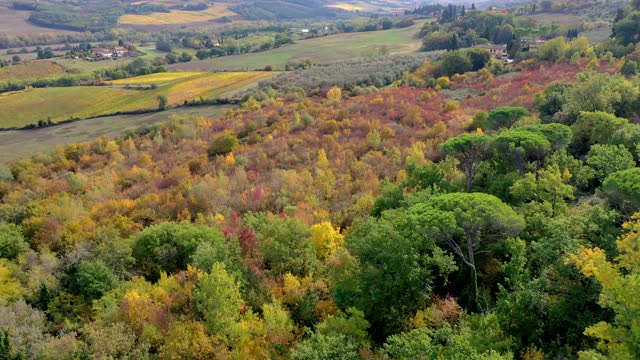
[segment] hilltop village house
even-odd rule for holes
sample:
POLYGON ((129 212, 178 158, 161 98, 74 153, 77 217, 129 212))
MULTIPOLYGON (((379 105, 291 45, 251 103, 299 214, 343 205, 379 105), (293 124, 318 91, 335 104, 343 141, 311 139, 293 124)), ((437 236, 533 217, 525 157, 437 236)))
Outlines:
POLYGON ((495 44, 482 44, 478 45, 475 45, 474 47, 488 50, 491 54, 492 58, 501 60, 505 60, 508 59, 507 46, 508 45, 501 44, 503 45, 495 44))
POLYGON ((116 46, 111 48, 97 48, 93 49, 94 58, 97 60, 126 57, 129 56, 129 51, 126 47, 120 46, 116 46))

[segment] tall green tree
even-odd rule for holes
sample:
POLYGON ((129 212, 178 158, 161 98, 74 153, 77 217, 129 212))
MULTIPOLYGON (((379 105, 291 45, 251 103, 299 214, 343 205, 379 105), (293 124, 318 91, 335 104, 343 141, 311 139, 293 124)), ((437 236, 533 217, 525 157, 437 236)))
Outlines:
POLYGON ((515 123, 522 118, 529 115, 529 111, 525 108, 516 106, 504 106, 493 109, 489 112, 487 117, 484 122, 481 126, 485 129, 490 130, 497 130, 503 128, 509 128, 515 123))
POLYGON ((241 311, 244 303, 240 293, 239 286, 233 277, 226 272, 224 264, 220 263, 215 263, 209 274, 203 275, 198 281, 193 293, 193 299, 197 310, 203 318, 211 334, 220 336, 229 341, 230 337, 234 333, 234 329, 241 316, 241 311))
POLYGON ((20 227, 13 224, 0 224, 0 258, 12 260, 29 249, 29 244, 25 240, 20 227))
POLYGON ((370 332, 375 342, 382 342, 388 336, 399 332, 403 329, 405 319, 428 305, 433 297, 435 284, 438 279, 443 280, 456 269, 454 259, 438 246, 435 239, 423 238, 411 224, 405 208, 384 211, 380 219, 372 219, 357 227, 347 239, 347 247, 352 257, 345 256, 341 266, 334 271, 334 299, 341 308, 355 307, 363 311, 371 326, 370 332))
POLYGON ((544 135, 537 133, 516 128, 512 130, 504 131, 495 138, 494 145, 497 154, 502 160, 505 165, 515 167, 520 176, 524 176, 526 168, 529 163, 534 162, 536 167, 536 172, 541 168, 543 161, 551 149, 551 144, 544 135))
POLYGON ((451 250, 470 270, 477 305, 481 307, 478 294, 477 276, 478 272, 476 258, 481 251, 487 250, 487 244, 516 236, 524 229, 525 224, 524 219, 509 206, 496 197, 491 195, 480 193, 452 193, 432 197, 427 202, 415 205, 410 208, 411 220, 425 238, 438 240, 447 245, 451 250))
POLYGON ((187 265, 201 243, 206 242, 217 248, 224 247, 224 237, 219 231, 213 228, 204 226, 198 226, 188 223, 180 223, 167 222, 152 226, 145 229, 134 239, 132 255, 136 260, 138 266, 143 274, 147 277, 153 279, 159 278, 161 272, 174 273, 186 269, 187 265))
POLYGON ((288 217, 283 218, 266 214, 256 214, 245 217, 245 221, 256 233, 262 255, 269 272, 274 275, 282 275, 289 273, 300 276, 304 276, 314 271, 318 265, 318 261, 315 250, 312 245, 310 230, 303 222, 296 218, 288 217))
POLYGON ((596 144, 591 146, 586 161, 587 165, 594 169, 595 175, 598 182, 602 182, 606 178, 613 173, 635 167, 636 164, 632 153, 623 145, 604 145, 596 144))
POLYGON ((482 134, 464 134, 450 139, 442 145, 442 150, 448 155, 457 159, 460 167, 465 174, 467 182, 466 185, 466 191, 471 192, 473 184, 473 180, 483 162, 490 155, 491 151, 492 141, 490 137, 482 134))
POLYGON ((632 168, 625 170, 619 171, 612 174, 605 179, 602 185, 602 191, 612 204, 617 207, 623 212, 629 215, 639 210, 640 208, 640 168, 632 168))

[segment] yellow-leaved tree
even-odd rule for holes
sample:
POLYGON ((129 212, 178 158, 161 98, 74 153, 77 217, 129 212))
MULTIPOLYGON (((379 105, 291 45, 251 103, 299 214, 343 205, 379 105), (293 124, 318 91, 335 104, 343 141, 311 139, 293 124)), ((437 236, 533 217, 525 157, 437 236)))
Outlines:
POLYGON ((344 246, 344 236, 340 233, 338 229, 333 228, 331 223, 326 221, 319 224, 313 225, 310 230, 311 232, 311 241, 319 259, 325 260, 339 251, 344 246))
POLYGON ((616 242, 619 254, 614 261, 607 260, 605 251, 598 248, 592 249, 584 247, 580 248, 578 252, 570 256, 567 262, 576 265, 585 276, 592 277, 603 287, 598 301, 602 307, 612 309, 615 313, 615 318, 612 323, 600 322, 586 329, 584 333, 599 340, 597 351, 580 352, 580 359, 640 359, 640 213, 636 213, 631 220, 623 225, 624 233, 616 242))
POLYGON ((20 299, 26 290, 22 287, 20 282, 14 274, 13 265, 8 261, 4 259, 0 259, 0 299, 9 301, 10 302, 20 299))
POLYGON ((327 93, 327 98, 329 102, 337 104, 338 102, 339 104, 342 99, 343 95, 342 93, 342 89, 340 87, 334 86, 327 93))

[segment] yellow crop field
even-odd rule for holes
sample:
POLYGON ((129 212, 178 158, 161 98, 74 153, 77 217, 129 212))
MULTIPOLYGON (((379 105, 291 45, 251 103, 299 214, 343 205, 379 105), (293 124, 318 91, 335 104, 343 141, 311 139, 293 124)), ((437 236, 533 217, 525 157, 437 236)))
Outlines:
POLYGON ((166 93, 170 104, 179 104, 186 100, 202 97, 205 98, 219 96, 225 94, 230 94, 244 89, 264 79, 275 75, 271 72, 226 72, 217 74, 203 73, 199 75, 179 81, 170 83, 167 87, 171 90, 166 93))
POLYGON ((139 92, 131 90, 100 87, 69 87, 65 88, 53 88, 33 89, 0 95, 0 127, 21 127, 36 123, 40 120, 46 121, 50 119, 55 122, 74 117, 84 118, 101 114, 105 114, 128 108, 127 104, 139 92))
POLYGON ((32 89, 0 95, 0 128, 21 127, 36 123, 40 120, 57 122, 72 118, 85 118, 115 113, 155 109, 158 105, 157 96, 162 95, 167 97, 168 105, 180 105, 185 101, 200 98, 208 98, 232 94, 253 85, 260 80, 273 76, 273 72, 237 72, 215 73, 199 72, 195 73, 170 73, 149 75, 128 79, 128 84, 148 84, 151 79, 172 79, 151 90, 133 90, 124 88, 121 84, 109 86, 81 86, 77 87, 32 89))
POLYGON ((365 9, 362 7, 350 4, 343 3, 341 4, 337 4, 329 5, 326 7, 337 9, 348 11, 361 11, 365 9))
POLYGON ((154 84, 154 83, 159 85, 165 83, 190 77, 203 74, 202 72, 166 72, 162 73, 158 73, 141 76, 136 77, 117 80, 110 82, 110 84, 115 85, 137 85, 154 84))
POLYGON ((205 22, 228 16, 232 16, 236 15, 234 12, 228 9, 228 4, 220 3, 215 3, 206 10, 198 11, 193 11, 173 10, 168 13, 154 13, 147 15, 126 14, 120 17, 119 22, 125 25, 169 25, 184 24, 198 22, 205 22))

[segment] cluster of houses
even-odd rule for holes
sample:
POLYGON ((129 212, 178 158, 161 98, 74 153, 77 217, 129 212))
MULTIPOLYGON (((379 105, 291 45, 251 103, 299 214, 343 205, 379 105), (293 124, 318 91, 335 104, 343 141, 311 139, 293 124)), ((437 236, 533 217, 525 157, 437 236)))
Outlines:
MULTIPOLYGON (((491 54, 492 58, 500 60, 508 60, 507 44, 480 44, 474 46, 474 47, 488 50, 491 54)), ((540 38, 528 37, 520 37, 520 47, 521 51, 529 51, 538 49, 540 46, 546 42, 546 40, 540 38)))
POLYGON ((93 49, 92 54, 93 52, 94 59, 99 60, 116 58, 120 58, 129 56, 129 51, 126 47, 122 46, 114 46, 116 47, 102 48, 97 48, 93 49))

